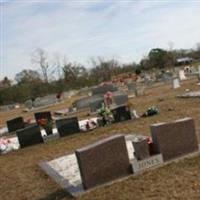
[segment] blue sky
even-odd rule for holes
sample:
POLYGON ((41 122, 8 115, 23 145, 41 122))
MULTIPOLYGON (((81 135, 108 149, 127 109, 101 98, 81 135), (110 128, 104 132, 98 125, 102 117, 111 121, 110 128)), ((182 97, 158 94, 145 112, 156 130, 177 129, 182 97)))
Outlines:
POLYGON ((72 0, 32 0, 27 1, 23 0, 0 0, 0 9, 1 17, 0 26, 1 30, 0 45, 0 79, 5 76, 12 78, 20 71, 28 68, 37 70, 39 68, 31 62, 31 54, 37 48, 42 48, 48 52, 49 59, 53 62, 58 54, 60 58, 65 57, 67 61, 82 63, 89 67, 89 59, 101 56, 107 58, 115 58, 122 62, 128 63, 134 61, 138 62, 143 56, 147 55, 150 49, 157 47, 169 49, 169 44, 173 44, 173 48, 195 48, 195 44, 200 42, 200 0, 158 0, 148 0, 144 1, 140 0, 135 0, 129 1, 123 0, 72 0))

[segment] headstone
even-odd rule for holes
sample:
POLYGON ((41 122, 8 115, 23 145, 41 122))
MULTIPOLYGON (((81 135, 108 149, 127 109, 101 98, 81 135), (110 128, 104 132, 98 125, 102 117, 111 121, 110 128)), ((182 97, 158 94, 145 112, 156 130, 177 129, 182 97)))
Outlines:
POLYGON ((89 108, 91 103, 102 100, 103 102, 103 97, 101 96, 96 95, 96 96, 85 97, 81 99, 77 100, 73 103, 73 106, 77 108, 78 109, 80 109, 89 108))
POLYGON ((68 118, 57 120, 56 119, 56 124, 58 131, 58 132, 61 138, 62 137, 67 136, 75 133, 79 133, 80 131, 80 130, 77 117, 72 117, 74 118, 68 118))
POLYGON ((179 79, 182 80, 186 80, 188 78, 186 78, 184 70, 179 70, 179 79))
POLYGON ((36 122, 38 122, 39 119, 43 119, 52 120, 52 117, 50 112, 38 112, 34 114, 36 122))
POLYGON ((175 89, 180 87, 180 83, 178 78, 173 78, 172 81, 172 88, 175 89))
POLYGON ((119 122, 129 120, 131 119, 131 113, 128 107, 128 106, 123 105, 123 106, 118 107, 111 110, 114 118, 114 122, 119 122))
POLYGON ((40 107, 49 105, 54 104, 57 102, 56 93, 55 95, 51 95, 43 97, 40 97, 36 98, 34 102, 33 101, 33 106, 36 107, 40 107))
POLYGON ((134 92, 136 88, 136 83, 134 82, 130 83, 128 83, 127 86, 128 90, 132 92, 134 92))
POLYGON ((15 104, 10 104, 8 105, 0 106, 0 111, 3 112, 7 112, 15 108, 15 104))
POLYGON ((125 138, 123 135, 116 135, 100 141, 94 144, 85 147, 81 149, 76 150, 76 154, 81 175, 84 188, 88 189, 101 184, 126 176, 132 173, 129 161, 125 138))
POLYGON ((198 150, 198 144, 197 137, 195 133, 195 127, 193 119, 189 118, 185 118, 169 123, 162 123, 151 125, 151 133, 154 146, 155 150, 163 155, 163 159, 164 161, 168 160, 173 159, 180 156, 191 153, 198 150))
POLYGON ((90 103, 90 110, 91 112, 95 112, 99 109, 101 108, 103 102, 104 102, 102 97, 100 97, 100 98, 95 100, 91 102, 90 103))
POLYGON ((122 105, 127 103, 128 101, 128 95, 126 93, 118 92, 114 92, 113 95, 113 99, 115 104, 118 105, 122 105))
POLYGON ((138 86, 135 91, 135 95, 138 96, 143 96, 145 94, 144 90, 145 90, 143 86, 138 86))
POLYGON ((21 148, 37 144, 42 143, 43 143, 43 139, 41 135, 40 129, 38 125, 33 125, 35 126, 28 127, 24 129, 20 130, 16 132, 21 148))
POLYGON ((112 92, 117 91, 117 87, 116 87, 112 84, 107 84, 109 85, 98 86, 92 89, 92 95, 97 95, 102 94, 102 95, 109 91, 112 92))
POLYGON ((24 104, 26 108, 31 109, 32 109, 33 105, 33 104, 32 100, 27 100, 24 104))
POLYGON ((138 160, 142 160, 149 157, 150 156, 149 147, 149 146, 146 140, 145 139, 141 139, 141 140, 134 141, 132 142, 135 152, 135 156, 137 159, 138 160))
POLYGON ((8 132, 12 132, 17 130, 22 129, 26 126, 25 125, 24 121, 22 117, 19 117, 12 119, 6 122, 7 124, 8 132))
POLYGON ((136 173, 152 167, 154 167, 158 165, 161 165, 163 163, 163 159, 162 154, 158 154, 153 156, 152 156, 146 159, 141 160, 133 159, 132 162, 133 172, 136 173))

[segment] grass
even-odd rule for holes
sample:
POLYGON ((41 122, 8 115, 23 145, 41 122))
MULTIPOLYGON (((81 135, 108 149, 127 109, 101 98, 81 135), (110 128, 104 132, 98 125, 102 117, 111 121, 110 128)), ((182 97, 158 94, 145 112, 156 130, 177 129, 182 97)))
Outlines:
MULTIPOLYGON (((142 97, 133 98, 132 102, 135 108, 139 113, 143 113, 148 106, 154 105, 159 108, 161 114, 151 117, 138 119, 134 121, 129 121, 122 123, 114 124, 105 128, 100 128, 87 133, 82 133, 57 140, 47 144, 37 145, 4 155, 0 156, 0 199, 5 200, 68 200, 73 199, 61 189, 59 186, 40 170, 37 163, 42 160, 50 160, 55 158, 72 152, 76 149, 84 146, 98 140, 117 133, 132 133, 137 134, 150 135, 149 126, 153 123, 165 121, 170 121, 185 117, 192 117, 195 121, 198 138, 200 138, 200 99, 180 99, 176 98, 176 94, 181 94, 185 89, 196 90, 200 88, 196 84, 196 78, 188 81, 184 81, 181 88, 172 91, 169 85, 165 85, 146 90, 146 95, 142 97)), ((185 200, 200 200, 200 156, 191 158, 188 158, 177 163, 173 163, 155 170, 147 171, 140 175, 135 177, 131 177, 123 181, 107 186, 98 188, 78 198, 81 200, 132 200, 166 200, 170 199, 185 200)), ((3 126, 6 119, 13 116, 12 112, 8 113, 0 113, 0 118, 3 126)), ((50 108, 53 110, 64 108, 69 102, 64 103, 50 108)), ((18 110, 14 115, 31 115, 18 110)), ((80 115, 83 117, 83 113, 80 115)))

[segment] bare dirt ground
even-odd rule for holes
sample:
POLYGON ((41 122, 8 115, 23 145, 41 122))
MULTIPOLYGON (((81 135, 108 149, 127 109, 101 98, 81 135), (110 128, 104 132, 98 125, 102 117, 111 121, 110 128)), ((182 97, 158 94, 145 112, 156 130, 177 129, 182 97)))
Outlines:
MULTIPOLYGON (((154 123, 158 122, 169 121, 185 117, 192 117, 195 121, 197 134, 200 142, 200 99, 182 99, 176 98, 176 95, 185 92, 185 88, 194 91, 200 88, 197 84, 197 79, 181 82, 182 87, 173 91, 169 85, 165 85, 146 90, 146 95, 131 99, 135 108, 139 113, 143 113, 147 107, 154 105, 159 108, 161 114, 151 117, 138 119, 134 121, 129 121, 112 125, 105 128, 100 128, 87 133, 82 133, 57 140, 47 144, 37 145, 4 155, 0 156, 0 199, 5 200, 68 200, 72 198, 62 190, 59 186, 40 170, 37 163, 42 160, 50 160, 55 158, 72 152, 76 149, 105 137, 118 133, 129 133, 149 135, 149 126, 154 123)), ((200 156, 195 157, 185 159, 177 163, 172 163, 158 169, 147 171, 140 175, 135 177, 131 177, 121 182, 118 182, 108 186, 97 188, 90 192, 78 198, 81 200, 126 200, 167 200, 171 199, 182 200, 200 200, 200 156)), ((19 110, 15 113, 0 113, 0 118, 2 125, 8 119, 21 114, 19 110)), ((66 102, 61 105, 51 108, 52 111, 63 108, 70 102, 66 102)), ((32 114, 22 113, 26 117, 32 114)))

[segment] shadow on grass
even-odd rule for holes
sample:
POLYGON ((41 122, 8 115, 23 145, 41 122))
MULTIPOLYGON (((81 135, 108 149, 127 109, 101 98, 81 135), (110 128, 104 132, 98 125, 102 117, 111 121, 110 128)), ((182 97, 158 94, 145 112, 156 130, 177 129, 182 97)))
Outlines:
POLYGON ((68 194, 68 193, 61 189, 58 190, 46 196, 39 199, 37 200, 70 200, 74 199, 73 197, 68 194))

